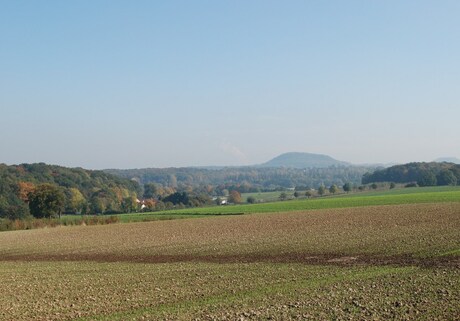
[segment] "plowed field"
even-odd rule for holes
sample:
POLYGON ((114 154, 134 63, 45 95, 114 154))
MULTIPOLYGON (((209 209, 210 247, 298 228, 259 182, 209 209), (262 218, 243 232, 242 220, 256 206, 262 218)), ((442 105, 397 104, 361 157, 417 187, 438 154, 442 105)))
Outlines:
POLYGON ((0 280, 2 287, 0 298, 0 320, 63 320, 70 319, 93 320, 179 320, 202 319, 206 320, 327 319, 427 319, 457 320, 460 312, 460 203, 393 205, 218 217, 98 226, 66 227, 0 233, 0 280))

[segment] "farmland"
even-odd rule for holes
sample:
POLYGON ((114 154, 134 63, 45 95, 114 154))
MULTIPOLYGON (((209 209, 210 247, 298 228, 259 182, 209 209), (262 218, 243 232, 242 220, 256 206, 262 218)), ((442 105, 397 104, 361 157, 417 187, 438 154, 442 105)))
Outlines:
MULTIPOLYGON (((460 314, 460 234, 460 202, 439 202, 330 208, 315 209, 241 215, 209 216, 190 219, 93 226, 64 227, 0 233, 0 280, 3 284, 0 305, 0 320, 100 320, 225 319, 229 320, 292 319, 454 319, 460 314)), ((446 200, 454 198, 456 191, 431 192, 446 200)), ((416 193, 419 200, 429 201, 428 193, 416 193)))
MULTIPOLYGON (((324 197, 311 199, 303 199, 254 204, 249 204, 222 206, 217 206, 201 208, 193 208, 178 210, 172 210, 160 212, 144 213, 140 216, 146 219, 150 216, 156 217, 164 214, 171 215, 205 215, 267 213, 293 211, 301 211, 319 209, 342 208, 381 205, 416 204, 425 203, 452 202, 460 202, 460 187, 429 187, 427 188, 400 189, 394 190, 362 193, 358 193, 324 197)), ((121 220, 129 220, 130 215, 135 219, 140 214, 124 214, 120 216, 121 220)))

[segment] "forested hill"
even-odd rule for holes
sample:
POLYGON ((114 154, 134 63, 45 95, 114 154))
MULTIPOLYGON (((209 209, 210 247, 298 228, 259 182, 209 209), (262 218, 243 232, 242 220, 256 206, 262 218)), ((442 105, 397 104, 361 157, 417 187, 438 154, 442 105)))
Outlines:
POLYGON ((115 212, 125 210, 126 204, 126 199, 134 199, 141 191, 139 183, 100 171, 93 171, 80 168, 69 168, 41 163, 25 164, 8 166, 0 163, 0 217, 23 217, 28 215, 27 197, 39 186, 44 183, 59 187, 65 197, 65 212, 86 212, 94 213, 115 212))
POLYGON ((258 166, 265 167, 278 167, 297 168, 301 169, 308 168, 327 168, 333 166, 348 166, 351 164, 341 161, 339 161, 329 156, 325 155, 309 153, 292 152, 282 154, 263 164, 258 166))
POLYGON ((360 184, 363 174, 372 169, 369 167, 347 166, 342 166, 338 167, 318 168, 301 169, 293 168, 269 168, 247 167, 232 167, 217 169, 191 168, 154 168, 121 170, 115 169, 105 170, 109 173, 117 175, 129 179, 135 179, 141 184, 154 183, 166 187, 171 187, 181 189, 193 188, 206 185, 217 186, 228 189, 235 189, 241 192, 257 191, 262 190, 272 190, 280 188, 289 188, 301 186, 316 188, 322 184, 327 186, 335 184, 340 186, 347 182, 356 184, 360 184))
POLYGON ((388 168, 376 171, 372 173, 366 173, 363 177, 362 183, 365 184, 376 182, 412 183, 416 183, 420 186, 451 185, 455 185, 460 184, 460 165, 449 163, 440 163, 434 162, 426 163, 422 162, 416 163, 415 162, 406 164, 393 166, 388 168))

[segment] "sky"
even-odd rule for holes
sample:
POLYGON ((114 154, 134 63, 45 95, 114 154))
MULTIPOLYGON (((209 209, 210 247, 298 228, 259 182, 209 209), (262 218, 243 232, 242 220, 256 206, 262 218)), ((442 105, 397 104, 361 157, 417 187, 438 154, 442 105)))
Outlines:
POLYGON ((460 157, 460 1, 389 0, 381 1, 232 0, 212 1, 123 1, 107 0, 49 1, 0 0, 0 163, 13 164, 39 162, 92 169, 226 165, 245 165, 262 163, 282 153, 294 151, 326 154, 340 160, 356 163, 384 163, 434 160, 446 156, 460 157))

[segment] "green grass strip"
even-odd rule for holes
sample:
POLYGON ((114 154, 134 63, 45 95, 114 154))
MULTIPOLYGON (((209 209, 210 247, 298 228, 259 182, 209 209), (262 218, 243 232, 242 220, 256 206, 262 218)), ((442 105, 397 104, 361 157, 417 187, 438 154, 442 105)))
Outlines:
POLYGON ((455 191, 437 192, 427 192, 403 194, 395 194, 345 197, 329 197, 310 199, 294 200, 268 203, 256 204, 234 205, 209 207, 205 208, 195 208, 151 213, 157 215, 161 214, 178 215, 196 214, 207 215, 215 215, 244 213, 244 214, 294 211, 356 207, 386 205, 395 205, 425 203, 456 202, 460 202, 460 190, 455 191))

